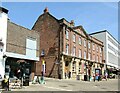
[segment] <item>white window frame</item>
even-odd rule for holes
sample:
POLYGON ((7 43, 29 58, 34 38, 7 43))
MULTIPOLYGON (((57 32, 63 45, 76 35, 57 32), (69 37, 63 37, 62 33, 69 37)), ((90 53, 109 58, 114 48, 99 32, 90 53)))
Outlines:
POLYGON ((88 47, 90 50, 91 45, 90 47, 90 40, 88 43, 88 47))
POLYGON ((86 47, 86 39, 84 39, 84 47, 86 47))
POLYGON ((82 51, 83 50, 79 49, 79 58, 82 58, 82 51))
POLYGON ((77 35, 73 34, 73 42, 76 42, 76 36, 77 35))
POLYGON ((65 31, 66 39, 69 39, 69 31, 67 30, 65 31))
POLYGON ((86 51, 84 51, 84 59, 86 59, 86 51))
POLYGON ((102 63, 102 56, 100 56, 100 63, 102 63))
POLYGON ((83 38, 79 37, 79 45, 83 44, 82 43, 82 39, 83 38))
POLYGON ((95 56, 94 54, 92 60, 95 61, 95 56))
POLYGON ((98 44, 96 47, 97 53, 99 49, 99 48, 98 44))
POLYGON ((95 44, 93 42, 93 46, 92 44, 93 47, 93 50, 95 50, 95 44))
POLYGON ((91 53, 88 53, 88 60, 91 60, 91 53))
POLYGON ((69 44, 66 44, 66 54, 70 53, 69 52, 69 44))
POLYGON ((76 47, 74 45, 73 49, 72 54, 73 52, 73 56, 76 56, 76 47))
POLYGON ((96 60, 98 63, 99 59, 98 54, 96 60))
POLYGON ((102 47, 100 47, 100 53, 102 53, 102 47))

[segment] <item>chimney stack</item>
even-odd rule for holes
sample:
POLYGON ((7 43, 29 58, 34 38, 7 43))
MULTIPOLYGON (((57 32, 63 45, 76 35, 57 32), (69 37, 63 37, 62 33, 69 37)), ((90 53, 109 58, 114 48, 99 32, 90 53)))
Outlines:
POLYGON ((0 13, 4 12, 4 13, 8 14, 8 10, 2 7, 0 7, 0 13))
POLYGON ((73 28, 74 24, 74 20, 71 20, 70 24, 73 28))
POLYGON ((44 10, 44 13, 48 13, 49 11, 48 12, 48 8, 47 6, 44 10))

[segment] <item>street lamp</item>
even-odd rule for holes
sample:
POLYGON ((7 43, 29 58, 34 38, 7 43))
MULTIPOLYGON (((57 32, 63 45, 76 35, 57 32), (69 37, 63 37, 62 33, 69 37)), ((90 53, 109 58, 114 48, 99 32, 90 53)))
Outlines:
POLYGON ((42 74, 40 83, 43 83, 41 84, 45 83, 44 79, 45 69, 45 59, 44 61, 45 52, 46 51, 42 50, 41 55, 42 61, 41 59, 42 65, 42 69, 41 76, 42 74))

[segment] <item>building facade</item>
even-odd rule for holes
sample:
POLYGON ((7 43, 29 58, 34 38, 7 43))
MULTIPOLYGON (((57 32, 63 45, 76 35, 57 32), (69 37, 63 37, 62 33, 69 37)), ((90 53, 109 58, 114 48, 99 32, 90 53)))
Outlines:
MULTIPOLYGON (((94 74, 98 73, 102 75, 103 75, 104 71, 104 62, 103 46, 103 42, 87 34, 83 27, 81 26, 76 26, 74 25, 74 21, 69 22, 65 19, 64 18, 59 20, 57 19, 49 13, 48 8, 46 8, 43 14, 39 16, 32 29, 40 32, 40 54, 44 49, 45 54, 44 58, 46 63, 45 64, 45 76, 61 78, 65 79, 66 78, 79 79, 83 80, 88 77, 89 77, 90 80, 90 76, 91 78, 94 74)), ((37 63, 43 68, 42 67, 42 62, 37 63)))
POLYGON ((8 14, 8 10, 4 8, 0 7, 0 27, 1 25, 0 30, 0 73, 2 76, 3 77, 5 73, 5 61, 4 63, 5 59, 4 57, 3 59, 4 53, 6 50, 6 43, 7 33, 6 35, 7 31, 7 22, 8 14))
MULTIPOLYGON (((39 60, 39 34, 38 32, 34 30, 30 30, 14 23, 10 21, 6 16, 5 18, 5 22, 1 22, 1 24, 5 23, 6 21, 6 26, 5 24, 6 29, 5 30, 1 29, 1 32, 4 33, 3 37, 1 37, 3 41, 4 37, 5 37, 5 42, 3 42, 2 51, 0 51, 2 55, 0 55, 1 56, 1 60, 3 60, 2 63, 3 64, 5 65, 2 65, 2 69, 0 68, 2 72, 3 73, 0 73, 3 77, 5 74, 9 74, 11 77, 16 76, 16 72, 19 68, 22 69, 23 69, 24 73, 25 73, 31 76, 32 79, 34 75, 36 70, 35 67, 36 69, 36 62, 40 61, 39 60)), ((4 12, 3 10, 2 8, 2 12, 4 12)), ((1 19, 0 21, 2 21, 1 19)), ((7 17, 7 14, 6 15, 7 17)), ((4 26, 3 27, 4 29, 4 26)))
POLYGON ((90 35, 95 37, 96 38, 101 40, 104 44, 104 51, 106 52, 104 52, 106 63, 106 69, 110 70, 108 71, 112 70, 116 69, 116 70, 120 69, 120 62, 119 64, 120 57, 120 53, 119 49, 120 45, 118 41, 106 30, 102 31, 96 32, 95 33, 91 33, 90 35))

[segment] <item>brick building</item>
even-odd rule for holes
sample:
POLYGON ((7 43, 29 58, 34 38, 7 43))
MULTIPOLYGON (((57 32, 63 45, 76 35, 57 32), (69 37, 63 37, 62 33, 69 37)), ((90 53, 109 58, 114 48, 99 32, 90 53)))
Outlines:
MULTIPOLYGON (((104 63, 103 46, 103 42, 87 34, 83 27, 81 26, 75 26, 73 20, 70 22, 63 18, 59 20, 57 19, 49 13, 48 8, 45 8, 44 13, 41 15, 39 17, 35 23, 32 29, 38 31, 39 31, 40 37, 40 52, 41 54, 44 49, 45 55, 44 57, 45 61, 45 76, 60 78, 60 77, 64 79, 65 78, 80 79, 82 80, 88 77, 89 76, 93 76, 93 74, 97 73, 104 74, 104 63)), ((42 67, 42 62, 39 62, 37 66, 38 69, 40 65, 41 69, 42 67)), ((38 70, 36 74, 40 74, 40 70, 39 72, 38 70)))
POLYGON ((8 11, 7 9, 3 8, 1 8, 1 10, 4 15, 4 20, 3 22, 1 18, 0 21, 2 25, 4 22, 3 30, 2 27, 0 29, 2 33, 1 37, 1 41, 3 41, 4 46, 2 47, 2 51, 0 51, 1 60, 0 61, 3 65, 2 66, 3 69, 0 70, 3 73, 0 73, 3 77, 3 75, 12 73, 12 75, 16 76, 16 71, 19 67, 20 68, 24 69, 25 73, 31 75, 31 77, 32 79, 34 75, 36 70, 36 62, 40 61, 39 60, 39 34, 38 32, 34 30, 30 30, 26 28, 16 24, 12 22, 6 17, 8 12, 2 11, 4 10, 8 11), (4 29, 5 27, 5 31, 4 29), (24 68, 23 66, 24 64, 24 68), (26 72, 27 70, 27 73, 26 72))

